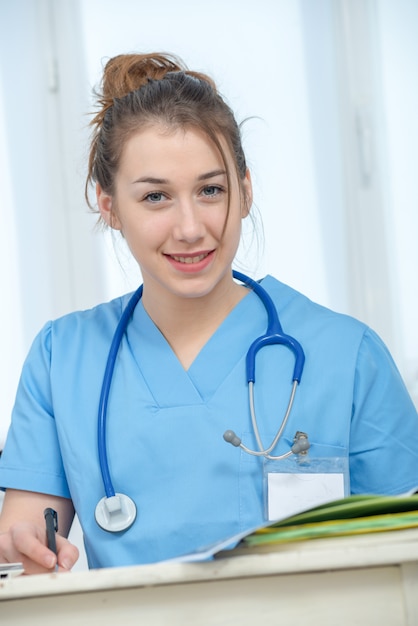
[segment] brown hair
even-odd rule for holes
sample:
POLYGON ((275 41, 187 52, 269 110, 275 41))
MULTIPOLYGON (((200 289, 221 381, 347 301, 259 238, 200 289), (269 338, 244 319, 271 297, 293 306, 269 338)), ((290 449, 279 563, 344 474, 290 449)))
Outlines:
POLYGON ((224 139, 233 157, 237 176, 242 182, 246 173, 246 163, 241 141, 240 131, 232 111, 219 94, 213 80, 204 74, 190 71, 179 58, 169 54, 152 53, 119 55, 109 60, 105 66, 100 92, 96 93, 97 103, 100 107, 91 122, 93 131, 90 149, 86 187, 86 198, 89 205, 88 188, 91 183, 98 182, 103 190, 110 195, 114 195, 114 182, 124 145, 131 136, 146 126, 157 123, 172 128, 197 128, 204 132, 216 146, 222 157, 230 184, 230 174, 220 138, 224 139))

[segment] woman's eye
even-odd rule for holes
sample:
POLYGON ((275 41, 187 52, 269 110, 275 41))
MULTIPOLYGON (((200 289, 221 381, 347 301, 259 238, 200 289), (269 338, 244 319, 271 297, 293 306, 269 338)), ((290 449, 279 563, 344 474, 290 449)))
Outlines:
POLYGON ((163 193, 159 192, 153 192, 146 195, 145 200, 147 200, 152 203, 157 203, 162 201, 165 197, 163 193))
POLYGON ((203 190, 203 194, 206 196, 211 197, 219 195, 223 190, 222 188, 216 185, 209 185, 211 186, 206 186, 203 190))

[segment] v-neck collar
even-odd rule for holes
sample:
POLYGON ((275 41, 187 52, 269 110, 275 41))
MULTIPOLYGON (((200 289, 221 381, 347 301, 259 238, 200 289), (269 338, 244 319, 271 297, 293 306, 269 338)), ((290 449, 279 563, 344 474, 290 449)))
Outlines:
POLYGON ((266 330, 267 316, 263 305, 257 295, 250 291, 234 308, 203 347, 190 367, 186 372, 167 341, 146 312, 140 300, 127 329, 127 337, 130 349, 139 368, 157 405, 161 407, 201 404, 209 400, 239 361, 244 357, 252 341, 266 330))

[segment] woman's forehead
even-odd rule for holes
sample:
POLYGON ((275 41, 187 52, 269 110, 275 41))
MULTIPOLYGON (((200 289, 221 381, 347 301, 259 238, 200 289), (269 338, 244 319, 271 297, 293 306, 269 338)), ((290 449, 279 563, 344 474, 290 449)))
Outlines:
POLYGON ((164 172, 186 167, 190 170, 196 171, 229 170, 234 167, 232 156, 224 139, 218 137, 219 146, 203 131, 194 127, 178 128, 169 128, 163 125, 155 124, 142 129, 132 135, 126 142, 121 156, 120 169, 126 170, 137 169, 149 169, 164 172))

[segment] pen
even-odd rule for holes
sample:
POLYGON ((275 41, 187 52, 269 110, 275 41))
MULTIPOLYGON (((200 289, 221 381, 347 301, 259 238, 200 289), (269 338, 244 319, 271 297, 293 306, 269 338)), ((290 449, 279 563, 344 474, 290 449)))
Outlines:
POLYGON ((57 555, 56 540, 56 533, 58 530, 58 518, 57 513, 54 509, 50 508, 45 508, 44 514, 46 525, 46 529, 47 547, 57 555))

